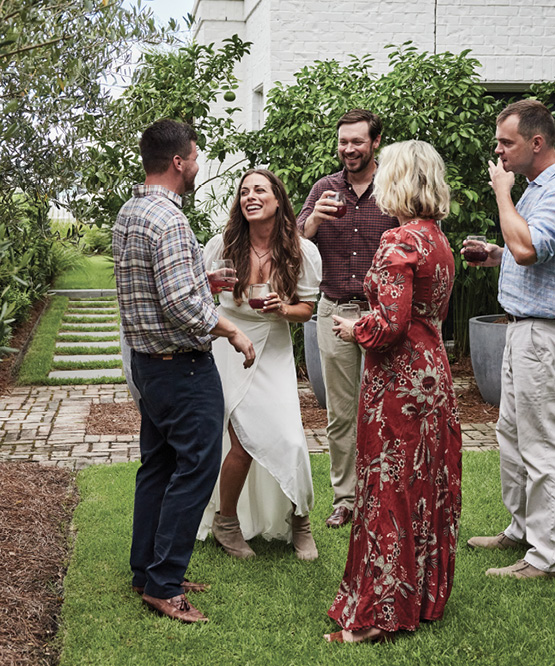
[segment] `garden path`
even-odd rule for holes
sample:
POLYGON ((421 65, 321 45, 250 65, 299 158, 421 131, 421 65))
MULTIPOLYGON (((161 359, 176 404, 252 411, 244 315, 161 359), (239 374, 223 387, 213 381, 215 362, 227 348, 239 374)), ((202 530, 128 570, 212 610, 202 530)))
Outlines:
MULTIPOLYGON (((127 385, 122 383, 70 384, 71 380, 114 376, 121 380, 123 373, 121 367, 82 368, 70 366, 93 361, 100 365, 121 365, 120 353, 105 354, 103 350, 109 348, 119 350, 119 324, 116 301, 99 299, 115 299, 115 290, 91 290, 87 292, 58 292, 71 298, 56 343, 56 351, 49 377, 68 380, 68 385, 15 387, 10 393, 0 398, 0 462, 9 460, 38 462, 42 464, 80 469, 91 464, 125 462, 139 459, 138 434, 115 434, 95 435, 87 434, 86 424, 92 403, 125 403, 131 400, 127 385), (106 327, 105 331, 94 330, 100 326, 106 327), (82 353, 72 353, 76 346, 82 353), (64 370, 55 369, 62 362, 64 370), (108 320, 99 324, 98 317, 108 320), (87 314, 79 314, 80 309, 86 310, 87 314), (67 353, 63 355, 58 352, 65 349, 67 353), (110 339, 94 340, 99 337, 110 339)), ((462 424, 464 449, 479 451, 497 448, 494 423, 462 424)), ((328 445, 324 428, 307 428, 305 432, 309 451, 313 453, 328 452, 328 445)), ((300 382, 299 394, 312 392, 309 384, 300 382)), ((455 382, 464 386, 470 380, 457 378, 455 382)))

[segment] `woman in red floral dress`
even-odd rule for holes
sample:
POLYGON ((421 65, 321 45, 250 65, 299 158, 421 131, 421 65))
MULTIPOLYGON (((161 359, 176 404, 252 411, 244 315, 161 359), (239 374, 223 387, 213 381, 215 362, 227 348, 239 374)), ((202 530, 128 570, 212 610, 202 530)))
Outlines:
POLYGON ((440 620, 452 587, 461 503, 461 434, 449 365, 441 334, 441 325, 446 316, 454 275, 454 262, 451 249, 437 222, 449 213, 449 189, 444 180, 444 161, 430 144, 411 140, 384 148, 375 180, 375 199, 382 211, 399 219, 401 226, 385 232, 364 285, 371 311, 356 323, 336 316, 336 336, 361 345, 367 351, 358 414, 356 498, 347 564, 341 586, 328 613, 343 629, 325 637, 328 641, 350 642, 387 640, 398 630, 416 630, 422 620, 440 620))

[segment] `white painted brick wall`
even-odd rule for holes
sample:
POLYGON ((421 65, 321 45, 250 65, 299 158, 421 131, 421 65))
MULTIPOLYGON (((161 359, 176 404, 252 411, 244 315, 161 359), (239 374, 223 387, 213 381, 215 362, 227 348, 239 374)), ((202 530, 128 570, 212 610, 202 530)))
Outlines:
MULTIPOLYGON (((245 23, 245 38, 254 42, 251 55, 245 62, 246 67, 247 107, 253 89, 262 84, 265 90, 275 81, 292 82, 295 70, 318 59, 334 58, 345 63, 350 53, 359 55, 370 53, 375 57, 374 68, 377 73, 387 72, 388 62, 384 46, 389 43, 399 44, 411 39, 419 49, 434 52, 472 50, 472 55, 482 63, 480 74, 483 81, 515 83, 555 79, 555 0, 434 0, 352 0, 348 3, 331 0, 198 0, 195 7, 202 20, 215 23, 221 38, 230 34, 231 23, 221 18, 242 16, 245 23)), ((203 34, 202 29, 197 35, 198 40, 203 34)), ((250 118, 250 107, 245 116, 250 118)))

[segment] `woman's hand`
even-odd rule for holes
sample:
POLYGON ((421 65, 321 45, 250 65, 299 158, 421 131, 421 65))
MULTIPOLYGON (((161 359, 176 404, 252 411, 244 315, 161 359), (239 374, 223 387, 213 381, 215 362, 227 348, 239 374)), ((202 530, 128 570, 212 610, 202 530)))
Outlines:
POLYGON ((353 333, 353 329, 356 322, 355 320, 348 319, 335 315, 331 315, 336 325, 332 327, 332 329, 336 336, 340 338, 346 342, 356 342, 353 333))
POLYGON ((263 313, 272 313, 280 315, 286 317, 288 312, 286 303, 284 303, 276 292, 270 292, 264 301, 263 313))

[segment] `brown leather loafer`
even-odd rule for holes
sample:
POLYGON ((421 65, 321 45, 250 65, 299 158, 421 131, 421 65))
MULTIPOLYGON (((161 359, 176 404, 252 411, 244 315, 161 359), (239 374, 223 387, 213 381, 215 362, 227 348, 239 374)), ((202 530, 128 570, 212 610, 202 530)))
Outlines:
MULTIPOLYGON (((184 593, 195 592, 204 592, 210 589, 210 584, 198 583, 192 582, 186 579, 180 584, 183 589, 184 593)), ((144 587, 132 586, 133 591, 141 595, 141 597, 144 593, 144 587)))
POLYGON ((184 594, 168 599, 161 599, 152 597, 145 594, 142 597, 144 603, 160 614, 180 621, 184 623, 206 622, 209 620, 205 616, 188 602, 184 594))
POLYGON ((326 521, 326 526, 334 528, 338 528, 346 524, 351 521, 353 511, 344 506, 338 506, 331 514, 326 521))

